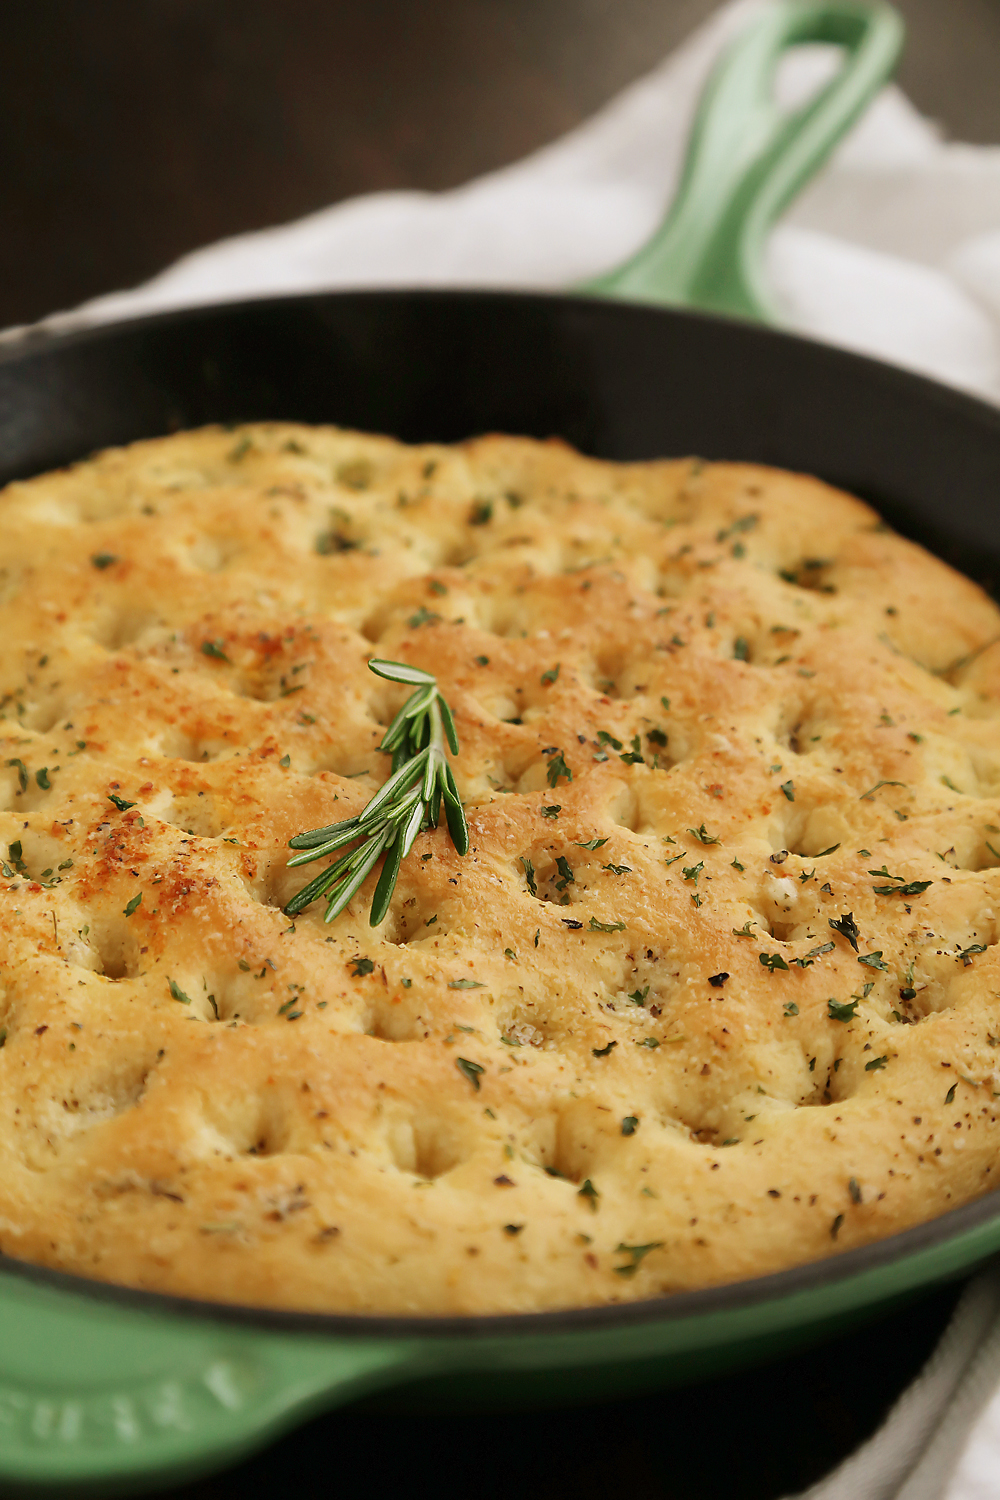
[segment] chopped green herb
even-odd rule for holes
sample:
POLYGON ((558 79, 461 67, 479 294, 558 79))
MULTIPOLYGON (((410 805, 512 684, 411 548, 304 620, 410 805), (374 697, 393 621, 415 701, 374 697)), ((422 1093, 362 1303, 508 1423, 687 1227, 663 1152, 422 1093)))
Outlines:
POLYGON ((47 767, 39 769, 36 773, 36 782, 40 789, 46 790, 51 789, 51 785, 49 777, 49 771, 47 767))
POLYGON ((488 524, 493 517, 493 505, 491 501, 481 500, 473 505, 469 518, 469 524, 476 526, 488 524))
POLYGON ((641 751, 641 738, 639 734, 636 734, 631 741, 631 749, 620 754, 619 758, 626 764, 646 764, 641 751))
POLYGON ((644 988, 636 990, 628 994, 628 999, 637 1006, 643 1006, 648 995, 650 986, 647 984, 644 988))
POLYGON ((748 662, 750 649, 748 640, 744 637, 738 637, 734 643, 733 653, 734 659, 744 662, 748 662))
POLYGON ((547 806, 542 806, 540 810, 543 817, 549 819, 557 818, 562 809, 561 805, 549 805, 547 806))
POLYGON ((928 880, 925 881, 912 881, 902 885, 890 885, 874 886, 873 891, 880 895, 890 895, 895 894, 903 896, 913 896, 921 894, 926 891, 933 882, 928 880))
POLYGON ((813 947, 806 955, 791 960, 792 964, 803 969, 813 965, 816 959, 830 951, 834 951, 836 946, 832 941, 813 947))
POLYGON ((564 890, 567 885, 575 882, 575 875, 565 856, 558 856, 556 860, 556 866, 561 879, 555 882, 555 888, 560 891, 564 890))
POLYGON ((108 553, 99 553, 91 556, 90 560, 93 566, 99 570, 104 570, 116 563, 119 559, 116 555, 108 553))
POLYGON ((485 1067, 475 1062, 458 1056, 455 1061, 457 1067, 473 1086, 474 1090, 478 1092, 480 1088, 480 1078, 485 1072, 485 1067))
POLYGON ((605 865, 601 866, 601 870, 618 875, 633 873, 632 867, 625 865, 617 865, 610 863, 605 865))
POLYGON ((597 838, 584 842, 578 842, 575 846, 591 851, 593 851, 604 846, 608 841, 608 837, 597 838))
POLYGON ((709 834, 706 829, 706 825, 703 822, 698 829, 688 828, 686 831, 703 845, 712 845, 720 843, 720 838, 709 834))
POLYGON ((858 941, 860 933, 852 913, 848 913, 836 919, 832 918, 828 919, 828 925, 846 938, 856 953, 859 951, 858 941))
POLYGON ((606 1046, 600 1049, 591 1049, 593 1057, 604 1057, 610 1055, 613 1049, 618 1045, 617 1041, 610 1041, 606 1046))
POLYGON ((168 977, 168 985, 171 996, 174 1000, 186 1005, 192 1004, 191 999, 178 985, 173 979, 168 977))
POLYGON ((844 1221, 844 1216, 842 1213, 837 1215, 832 1222, 830 1233, 831 1239, 835 1240, 844 1221))
POLYGON ((736 869, 742 873, 745 869, 745 866, 736 859, 731 862, 731 866, 736 869))
POLYGON ((290 754, 286 754, 280 758, 279 763, 281 767, 286 769, 290 767, 290 754))
POLYGON ((591 1180, 587 1177, 578 1191, 577 1195, 588 1201, 592 1211, 597 1213, 598 1205, 598 1199, 600 1195, 593 1185, 591 1180))
POLYGON ((888 1060, 887 1055, 882 1055, 871 1060, 865 1064, 865 1071, 875 1071, 884 1069, 887 1065, 888 1060))
POLYGON ((22 792, 28 787, 28 775, 27 770, 23 763, 20 759, 15 758, 9 759, 6 763, 8 767, 17 768, 20 788, 22 792))
POLYGON ((718 531, 716 535, 716 541, 721 543, 733 535, 746 532, 753 529, 757 525, 759 518, 757 514, 749 514, 735 520, 729 527, 718 531))
POLYGON ((541 675, 541 684, 546 686, 555 684, 559 677, 561 664, 557 663, 554 667, 548 670, 541 675))
POLYGON ((205 640, 201 642, 200 648, 200 652, 208 657, 228 663, 230 659, 226 653, 224 647, 224 643, 220 640, 205 640))
POLYGON ((591 931, 597 931, 605 933, 611 933, 625 930, 626 925, 623 921, 619 921, 611 923, 605 923, 601 922, 595 918, 591 916, 589 926, 591 931))
POLYGON ((821 851, 814 858, 820 858, 829 855, 837 851, 841 846, 840 842, 821 851))
POLYGON ((907 784, 900 781, 888 780, 880 780, 873 786, 860 796, 858 800, 870 800, 879 789, 888 786, 903 787, 905 788, 907 784))
POLYGON ((650 1049, 657 1049, 660 1044, 659 1039, 655 1037, 647 1037, 647 1038, 636 1040, 636 1045, 650 1049))
POLYGON ((889 967, 883 960, 883 954, 882 950, 877 950, 867 955, 859 955, 857 959, 857 963, 885 972, 889 972, 889 967))
POLYGON ((692 883, 697 884, 700 875, 704 869, 704 862, 699 860, 698 864, 691 867, 682 867, 681 873, 684 880, 692 883))
POLYGON ((658 1248, 662 1248, 663 1242, 651 1242, 643 1245, 627 1245, 621 1242, 616 1248, 615 1254, 626 1254, 631 1258, 628 1264, 614 1268, 617 1274, 626 1277, 634 1275, 644 1257, 652 1251, 658 1248))
POLYGON ((375 964, 370 958, 362 956, 358 956, 349 960, 353 977, 360 977, 374 972, 375 964))
POLYGON ((138 908, 142 901, 142 892, 140 891, 129 901, 124 909, 124 915, 129 918, 138 908))
POLYGON ((133 802, 128 801, 116 794, 112 793, 108 793, 108 798, 119 811, 123 812, 137 805, 133 802))
POLYGON ((950 1105, 954 1101, 957 1085, 958 1084, 953 1083, 947 1092, 944 1101, 945 1105, 950 1105))
POLYGON ((794 1002, 788 1002, 784 1005, 783 1012, 784 1016, 789 1017, 793 1017, 799 1014, 799 1006, 794 1002))
POLYGON ((410 628, 419 628, 427 624, 439 621, 441 620, 441 614, 433 611, 428 611, 424 605, 421 605, 412 616, 408 618, 407 623, 410 628))
POLYGON ((627 1137, 633 1135, 638 1127, 639 1123, 639 1118, 634 1116, 627 1116, 622 1119, 621 1126, 621 1134, 627 1137))
POLYGON ((840 1002, 831 997, 828 1001, 828 1017, 833 1020, 847 1024, 855 1019, 857 1008, 860 1002, 860 997, 856 997, 847 1002, 840 1002))
POLYGON ((485 666, 489 664, 490 658, 484 655, 478 655, 475 659, 476 663, 481 666, 485 666))
POLYGON ((753 928, 755 924, 753 919, 748 919, 743 928, 739 929, 732 929, 733 935, 739 937, 753 937, 753 928))
POLYGON ((528 888, 532 896, 537 896, 537 887, 533 863, 526 855, 519 860, 523 867, 528 888))
POLYGON ((546 777, 549 787, 555 789, 560 779, 573 780, 573 774, 566 762, 562 750, 557 750, 550 760, 547 768, 546 777))
POLYGON ((779 953, 768 954, 764 953, 758 955, 760 964, 771 972, 780 971, 789 972, 789 965, 779 953))
POLYGON ((459 990, 469 990, 484 987, 484 983, 473 979, 465 978, 449 981, 448 988, 459 990))
POLYGON ((792 780, 787 781, 779 786, 781 791, 789 802, 794 802, 795 796, 794 784, 792 780))

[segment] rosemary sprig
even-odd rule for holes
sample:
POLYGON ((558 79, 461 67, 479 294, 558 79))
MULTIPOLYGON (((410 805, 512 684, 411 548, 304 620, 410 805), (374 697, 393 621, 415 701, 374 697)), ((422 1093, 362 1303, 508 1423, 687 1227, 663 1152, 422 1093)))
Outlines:
POLYGON ((304 851, 289 860, 289 868, 305 864, 351 844, 355 845, 294 895, 284 910, 292 917, 323 896, 328 897, 325 921, 330 922, 344 909, 382 855, 386 855, 372 901, 369 924, 376 927, 385 917, 402 862, 420 830, 438 825, 442 802, 451 839, 460 856, 468 852, 469 836, 463 808, 445 751, 446 744, 455 755, 459 747, 452 712, 440 693, 434 675, 407 664, 372 658, 367 666, 383 679, 416 687, 396 716, 378 748, 392 754, 392 774, 359 815, 331 825, 298 834, 289 841, 291 848, 304 851))

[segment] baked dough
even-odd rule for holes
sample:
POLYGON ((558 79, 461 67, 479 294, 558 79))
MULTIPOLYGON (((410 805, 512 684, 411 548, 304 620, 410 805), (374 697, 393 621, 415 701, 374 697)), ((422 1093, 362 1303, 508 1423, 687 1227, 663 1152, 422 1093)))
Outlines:
POLYGON ((390 1313, 486 1313, 617 1302, 756 1276, 872 1241, 975 1198, 996 1184, 1000 961, 1000 611, 971 583, 884 526, 867 506, 813 479, 741 464, 594 462, 559 444, 492 436, 455 447, 412 447, 355 432, 266 424, 147 441, 6 489, 1 496, 0 1030, 0 1248, 3 1254, 135 1287, 256 1305, 390 1313), (290 922, 282 908, 319 866, 287 869, 289 837, 359 811, 388 772, 378 740, 407 692, 366 670, 374 654, 435 672, 462 741, 455 767, 473 847, 459 859, 443 826, 418 837, 381 928, 367 924, 374 878, 329 928, 320 903, 290 922))

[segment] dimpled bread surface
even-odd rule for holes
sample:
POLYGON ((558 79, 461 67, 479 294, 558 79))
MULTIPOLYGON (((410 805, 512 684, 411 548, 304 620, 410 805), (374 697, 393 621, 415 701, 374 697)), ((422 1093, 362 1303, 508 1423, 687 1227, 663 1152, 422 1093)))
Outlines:
POLYGON ((271 423, 150 440, 8 488, 1 494, 0 1252, 90 1277, 203 1298, 298 1309, 435 1314, 534 1310, 630 1300, 752 1277, 859 1246, 976 1198, 996 1185, 1000 860, 1000 612, 978 588, 881 524, 871 509, 813 479, 749 465, 673 461, 619 465, 583 458, 563 445, 492 436, 450 448, 271 423), (367 670, 375 654, 432 671, 454 712, 461 746, 453 765, 470 824, 471 851, 459 858, 443 825, 418 836, 382 925, 367 921, 377 872, 329 926, 321 902, 290 921, 282 907, 322 866, 287 867, 292 835, 357 813, 389 773, 379 740, 407 692, 367 670))

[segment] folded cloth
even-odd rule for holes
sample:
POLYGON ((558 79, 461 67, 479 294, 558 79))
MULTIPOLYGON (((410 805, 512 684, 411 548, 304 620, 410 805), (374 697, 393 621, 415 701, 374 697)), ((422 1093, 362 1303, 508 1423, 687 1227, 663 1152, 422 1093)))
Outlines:
POLYGON ((902 1394, 874 1436, 820 1482, 793 1500, 996 1500, 1000 1492, 1000 1269, 993 1265, 969 1282, 935 1351, 911 1386, 902 1394))
MULTIPOLYGON (((141 288, 96 299, 73 312, 54 315, 40 326, 58 331, 199 303, 339 288, 397 285, 560 288, 591 277, 624 259, 648 237, 663 214, 678 180, 690 120, 707 75, 724 45, 766 6, 767 0, 739 0, 721 9, 681 49, 579 128, 525 160, 448 193, 375 193, 316 213, 290 225, 236 237, 187 256, 141 288)), ((1000 150, 950 143, 892 86, 882 94, 772 235, 768 260, 773 292, 787 327, 892 361, 1000 402, 1000 150)), ((808 1494, 810 1500, 995 1500, 1000 1491, 1000 1273, 991 1268, 970 1283, 934 1355, 871 1440, 808 1494)), ((792 104, 818 85, 833 64, 829 48, 801 48, 781 65, 778 96, 792 104)))

